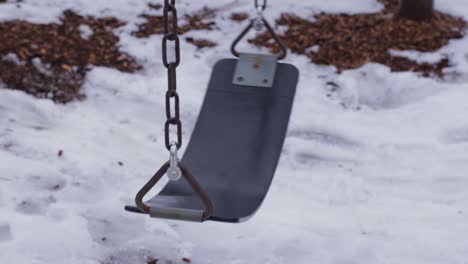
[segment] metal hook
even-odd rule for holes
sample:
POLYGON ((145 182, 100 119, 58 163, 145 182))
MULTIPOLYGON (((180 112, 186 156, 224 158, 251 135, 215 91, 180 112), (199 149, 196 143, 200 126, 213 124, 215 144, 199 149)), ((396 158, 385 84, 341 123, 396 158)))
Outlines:
POLYGON ((263 30, 264 26, 263 20, 264 20, 263 14, 263 10, 258 9, 260 10, 257 11, 257 15, 255 19, 253 20, 252 25, 253 29, 257 31, 257 32, 263 30))
MULTIPOLYGON (((284 45, 280 39, 276 34, 274 30, 265 18, 261 17, 261 20, 263 24, 267 29, 270 34, 280 49, 280 53, 278 56, 278 60, 281 60, 285 58, 287 54, 287 49, 284 45)), ((239 35, 233 42, 231 46, 231 51, 234 56, 239 57, 239 53, 236 49, 237 45, 250 30, 250 29, 254 28, 255 19, 253 19, 249 24, 239 35)))
POLYGON ((264 27, 263 18, 264 20, 263 13, 266 7, 266 0, 264 0, 263 4, 259 4, 258 1, 255 1, 256 15, 256 16, 252 25, 254 30, 259 31, 261 31, 264 27))
POLYGON ((169 161, 170 165, 168 169, 166 174, 168 178, 172 181, 176 181, 179 180, 182 175, 181 168, 180 170, 179 163, 178 152, 177 147, 177 143, 175 142, 171 142, 170 147, 170 156, 169 161))

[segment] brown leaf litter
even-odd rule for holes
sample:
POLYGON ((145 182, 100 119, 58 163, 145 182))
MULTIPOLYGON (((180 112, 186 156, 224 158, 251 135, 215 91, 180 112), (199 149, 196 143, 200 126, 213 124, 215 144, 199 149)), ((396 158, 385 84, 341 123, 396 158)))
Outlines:
POLYGON ((76 99, 81 99, 85 97, 80 92, 80 88, 88 71, 94 66, 103 66, 112 68, 125 72, 133 73, 141 68, 132 57, 120 51, 118 47, 119 38, 113 34, 112 30, 126 24, 114 18, 104 18, 84 17, 71 11, 65 11, 60 24, 55 23, 47 24, 35 24, 19 20, 9 21, 0 23, 0 35, 3 39, 0 43, 0 80, 9 88, 21 90, 40 98, 49 98, 58 103, 66 103, 76 99), (87 38, 83 38, 80 27, 87 27, 91 33, 87 38))
MULTIPOLYGON (((279 35, 285 45, 295 53, 303 54, 310 58, 312 62, 322 65, 333 65, 339 71, 358 68, 369 62, 373 62, 386 65, 396 72, 405 71, 417 72, 425 76, 435 75, 441 77, 445 68, 450 67, 450 62, 448 58, 443 58, 435 64, 417 62, 405 57, 392 55, 389 50, 414 50, 422 52, 434 52, 447 45, 449 40, 463 38, 467 23, 463 19, 455 17, 436 11, 433 18, 429 21, 419 22, 398 18, 391 15, 397 10, 398 0, 381 0, 385 7, 380 13, 351 15, 345 14, 328 14, 322 13, 315 16, 315 20, 311 21, 292 14, 284 13, 276 22, 277 26, 286 27, 285 31, 279 35)), ((250 40, 254 45, 267 47, 273 52, 280 51, 274 44, 269 34, 263 33, 250 40)))
POLYGON ((247 20, 249 17, 248 13, 243 12, 240 12, 236 13, 232 13, 230 17, 230 19, 236 22, 241 22, 247 20))
MULTIPOLYGON (((194 30, 213 30, 217 27, 214 19, 216 16, 216 10, 205 7, 191 14, 185 15, 178 19, 179 26, 178 29, 178 34, 183 35, 188 32, 194 30)), ((137 31, 133 32, 133 35, 139 38, 146 38, 152 35, 159 35, 164 33, 164 16, 163 18, 161 7, 152 9, 161 10, 161 15, 152 15, 144 14, 140 16, 145 18, 146 22, 139 25, 137 31)), ((196 39, 192 37, 186 37, 187 42, 192 44, 199 48, 213 47, 218 44, 214 42, 206 39, 196 39)))
POLYGON ((192 37, 187 37, 186 40, 187 42, 192 44, 196 46, 198 49, 214 47, 217 45, 216 43, 206 39, 196 39, 192 37))
MULTIPOLYGON (((59 103, 65 103, 85 97, 80 91, 87 72, 94 66, 101 66, 113 68, 125 72, 133 73, 143 68, 131 56, 120 51, 118 46, 119 38, 112 31, 127 23, 112 17, 102 18, 95 18, 91 16, 82 16, 72 11, 66 10, 59 23, 43 24, 35 24, 20 20, 9 21, 0 23, 0 35, 3 39, 0 43, 0 82, 4 83, 6 87, 22 91, 40 98, 48 98, 59 103), (83 26, 89 32, 87 37, 83 37, 83 26)), ((216 10, 205 7, 193 13, 183 16, 180 20, 179 34, 184 34, 191 30, 213 30, 216 25, 214 21, 216 10)), ((141 15, 148 21, 139 26, 139 30, 133 33, 137 37, 141 38, 163 33, 162 16, 141 15)), ((217 44, 209 40, 186 37, 186 40, 199 48, 212 47, 217 44)), ((150 9, 162 11, 162 6, 158 4, 149 4, 150 9)))

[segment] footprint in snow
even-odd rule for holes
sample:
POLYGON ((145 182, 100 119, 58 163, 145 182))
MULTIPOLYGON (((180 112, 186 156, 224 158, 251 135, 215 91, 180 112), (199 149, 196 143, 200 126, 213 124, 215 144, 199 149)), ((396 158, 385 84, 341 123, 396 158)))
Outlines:
MULTIPOLYGON (((118 245, 123 242, 127 239, 126 235, 131 230, 125 230, 130 228, 127 228, 123 225, 122 221, 114 221, 117 219, 108 218, 110 219, 100 218, 87 217, 88 223, 88 230, 92 238, 96 243, 108 245, 112 246, 114 245, 118 245)), ((130 224, 127 226, 131 226, 130 224)))
POLYGON ((15 156, 24 158, 28 159, 39 160, 45 159, 49 156, 46 153, 38 151, 38 150, 31 147, 26 146, 16 141, 10 140, 7 138, 1 140, 0 143, 0 150, 3 150, 10 153, 15 156))
POLYGON ((49 175, 45 176, 39 175, 31 175, 26 178, 28 183, 34 188, 41 190, 49 191, 53 192, 62 190, 66 187, 67 183, 66 179, 60 176, 54 175, 49 175))
MULTIPOLYGON (((340 135, 335 134, 327 132, 316 131, 312 130, 292 130, 287 136, 300 139, 310 142, 314 144, 318 142, 332 149, 338 148, 343 149, 351 149, 360 147, 362 145, 360 143, 353 140, 340 135)), ((324 155, 319 152, 314 152, 314 148, 312 148, 307 150, 295 151, 294 160, 301 164, 306 164, 313 165, 318 163, 331 162, 345 162, 346 160, 338 156, 335 158, 330 158, 330 155, 324 155)))
POLYGON ((292 130, 289 132, 289 136, 302 139, 314 141, 318 141, 325 144, 346 148, 358 147, 361 144, 357 142, 340 135, 335 134, 327 132, 318 131, 310 130, 292 130))
POLYGON ((356 93, 354 91, 347 89, 345 85, 341 84, 337 81, 329 80, 323 85, 328 99, 338 103, 345 109, 348 109, 357 111, 361 110, 361 106, 359 104, 356 93))
POLYGON ((328 158, 321 156, 317 154, 313 154, 308 152, 298 152, 294 157, 295 161, 296 161, 301 164, 305 164, 312 165, 319 163, 331 161, 328 158))
MULTIPOLYGON (((91 209, 83 215, 87 221, 87 230, 91 239, 102 247, 108 248, 110 252, 105 258, 101 259, 99 263, 106 264, 148 263, 169 263, 166 257, 185 256, 185 254, 180 254, 180 242, 174 243, 179 240, 172 235, 171 236, 170 231, 174 231, 163 221, 151 222, 151 225, 146 224, 147 218, 142 216, 128 215, 128 213, 117 210, 106 208, 98 205, 95 209, 91 209), (163 242, 155 246, 154 240, 147 238, 157 237, 159 242, 163 242)), ((170 263, 180 263, 176 261, 171 261, 170 263)))
POLYGON ((56 199, 54 196, 50 196, 46 198, 30 198, 23 200, 17 204, 15 210, 19 213, 30 215, 43 215, 47 213, 48 208, 51 204, 56 203, 56 199))
POLYGON ((6 224, 0 224, 0 243, 8 242, 9 241, 13 240, 13 235, 12 237, 10 225, 6 224))
POLYGON ((143 236, 148 233, 142 226, 144 225, 145 218, 127 218, 121 216, 126 212, 120 212, 116 213, 99 210, 93 210, 85 214, 87 221, 87 228, 92 240, 99 244, 111 247, 121 246, 128 242, 129 239, 128 234, 132 234, 133 237, 143 236))
POLYGON ((104 264, 117 264, 140 263, 170 263, 168 262, 160 262, 162 259, 158 259, 156 255, 150 251, 146 249, 126 249, 118 251, 107 257, 102 261, 98 262, 104 264))
POLYGON ((464 127, 456 129, 450 130, 446 132, 441 136, 441 140, 443 143, 452 144, 463 143, 468 142, 468 127, 464 127))

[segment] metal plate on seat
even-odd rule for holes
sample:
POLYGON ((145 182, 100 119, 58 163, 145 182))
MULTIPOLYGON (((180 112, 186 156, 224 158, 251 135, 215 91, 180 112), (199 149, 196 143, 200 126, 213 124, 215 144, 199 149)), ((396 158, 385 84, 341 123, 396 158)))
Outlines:
POLYGON ((266 87, 272 87, 273 85, 276 71, 277 61, 277 56, 261 54, 239 53, 239 59, 238 59, 233 77, 233 84, 245 86, 266 87))
MULTIPOLYGON (((232 79, 238 59, 223 59, 216 64, 214 68, 203 105, 191 138, 182 160, 203 187, 210 197, 214 205, 213 214, 209 220, 229 222, 239 222, 247 219, 255 213, 263 201, 268 191, 280 156, 288 124, 298 79, 298 70, 291 64, 277 63, 276 76, 275 81, 270 89, 261 89, 257 87, 232 84, 232 79)), ((203 210, 203 205, 185 180, 169 182, 159 194, 151 199, 146 203, 158 207, 182 208, 190 210, 203 210)))

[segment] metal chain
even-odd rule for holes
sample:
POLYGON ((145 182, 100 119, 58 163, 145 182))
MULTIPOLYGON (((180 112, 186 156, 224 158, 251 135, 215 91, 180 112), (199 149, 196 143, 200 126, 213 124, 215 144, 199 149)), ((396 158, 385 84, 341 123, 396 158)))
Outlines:
POLYGON ((254 30, 259 31, 263 30, 264 26, 263 20, 264 20, 263 16, 263 12, 266 8, 267 2, 267 0, 259 1, 260 0, 255 0, 255 8, 257 13, 253 23, 252 25, 254 29, 254 30))
POLYGON ((264 11, 266 8, 267 4, 267 0, 261 0, 263 1, 257 0, 255 0, 255 6, 256 10, 260 11, 264 11))
POLYGON ((164 35, 162 41, 162 57, 163 63, 168 72, 168 88, 166 94, 166 113, 167 119, 165 125, 165 144, 170 154, 170 158, 140 190, 135 197, 135 202, 138 209, 127 208, 125 209, 135 212, 141 212, 149 214, 152 216, 157 215, 163 215, 172 219, 189 219, 184 210, 179 209, 169 208, 173 213, 169 214, 165 214, 162 210, 143 203, 143 199, 148 192, 159 182, 164 175, 168 176, 169 180, 177 180, 183 175, 187 181, 203 203, 205 208, 201 218, 196 220, 203 221, 209 219, 213 211, 213 204, 206 192, 184 164, 179 161, 177 151, 182 145, 182 125, 180 120, 179 99, 176 82, 176 69, 180 62, 180 42, 177 31, 178 30, 177 19, 177 11, 175 7, 175 0, 164 0, 164 35), (173 42, 175 58, 171 61, 168 60, 167 46, 169 42, 173 42), (177 128, 177 141, 171 141, 170 134, 170 126, 177 128), (152 212, 153 208, 156 211, 152 212))
POLYGON ((239 57, 240 53, 236 49, 237 44, 242 40, 251 29, 258 31, 264 30, 265 26, 267 30, 271 35, 271 36, 280 49, 280 53, 278 56, 278 60, 281 60, 285 58, 287 54, 287 49, 284 45, 281 40, 277 35, 273 28, 263 16, 263 12, 267 6, 267 0, 255 0, 254 3, 257 12, 257 16, 251 20, 250 24, 238 35, 231 45, 231 52, 234 56, 239 57))
POLYGON ((177 13, 175 5, 175 0, 164 0, 164 6, 163 10, 164 14, 164 35, 162 41, 162 58, 164 66, 167 68, 168 76, 168 88, 166 94, 166 115, 167 119, 165 125, 165 144, 167 149, 171 151, 171 145, 175 144, 179 150, 182 145, 182 124, 180 119, 179 96, 177 92, 176 69, 180 62, 180 40, 177 32, 178 28, 177 13), (168 42, 173 42, 175 59, 171 61, 168 60, 168 55, 167 48, 168 42), (177 140, 171 140, 170 135, 170 128, 175 126, 177 135, 177 140))

